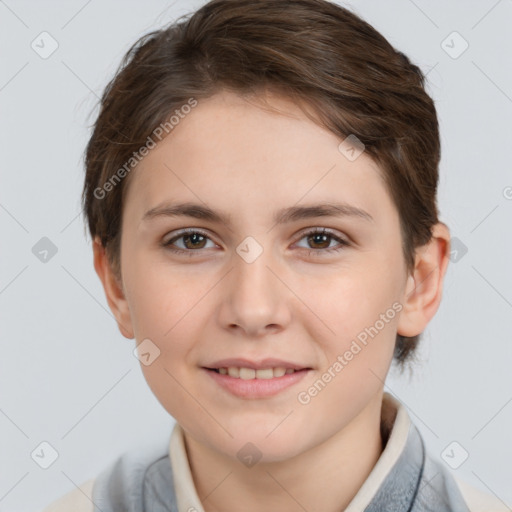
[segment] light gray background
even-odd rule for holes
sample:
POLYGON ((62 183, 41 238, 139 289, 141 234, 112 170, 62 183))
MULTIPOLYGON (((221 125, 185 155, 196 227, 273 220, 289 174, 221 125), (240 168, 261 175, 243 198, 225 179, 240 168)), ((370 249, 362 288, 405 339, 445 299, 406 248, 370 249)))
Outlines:
MULTIPOLYGON (((94 117, 87 117, 127 48, 141 35, 204 3, 185 0, 133 2, 108 0, 38 1, 0 0, 0 41, 3 55, 0 70, 0 124, 1 156, 0 221, 3 245, 0 273, 1 342, 0 375, 0 511, 18 512, 36 511, 89 478, 95 477, 115 457, 144 440, 168 436, 174 422, 152 394, 133 355, 134 342, 120 336, 93 268, 90 241, 85 237, 79 202, 83 176, 82 155, 94 117), (42 59, 30 46, 42 31, 48 31, 60 46, 48 59, 42 59), (59 457, 48 469, 42 469, 30 455, 45 440, 57 450, 59 457), (31 251, 40 238, 49 237, 59 251, 44 264, 31 251)), ((512 2, 508 0, 463 1, 375 0, 344 3, 372 24, 428 74, 428 89, 437 103, 442 135, 442 158, 439 196, 442 219, 469 250, 465 255, 458 254, 449 266, 442 305, 424 337, 421 353, 424 363, 411 379, 390 373, 385 390, 395 394, 407 407, 423 435, 429 449, 437 458, 452 441, 457 441, 470 456, 454 473, 512 506, 512 383, 510 365, 512 358, 512 283, 511 264, 512 176, 510 163, 512 98, 512 2), (455 30, 469 43, 469 48, 457 58, 450 57, 441 44, 455 30)), ((461 49, 462 40, 450 37, 444 45, 453 46, 452 53, 461 49)))

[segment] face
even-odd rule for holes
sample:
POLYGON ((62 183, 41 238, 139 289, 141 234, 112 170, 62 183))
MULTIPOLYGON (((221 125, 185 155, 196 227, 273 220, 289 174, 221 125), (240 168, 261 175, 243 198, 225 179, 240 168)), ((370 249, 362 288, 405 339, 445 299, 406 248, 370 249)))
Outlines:
MULTIPOLYGON (((261 450, 263 461, 284 460, 317 446, 349 425, 381 391, 392 357, 407 277, 401 246, 399 216, 376 165, 364 152, 353 161, 337 148, 342 140, 312 121, 296 106, 283 97, 267 95, 268 109, 255 98, 248 100, 232 93, 224 92, 202 101, 140 163, 131 177, 123 213, 121 248, 122 283, 128 311, 128 322, 138 343, 145 342, 150 354, 159 354, 150 365, 140 364, 149 385, 161 404, 197 442, 231 458, 249 441, 261 450), (284 370, 258 372, 261 379, 245 380, 208 369, 228 366, 262 368, 294 367, 297 371, 279 376, 284 370), (186 203, 198 205, 183 215, 176 206, 186 203), (235 358, 247 361, 221 361, 235 358)), ((242 377, 255 377, 251 370, 241 370, 242 377)))

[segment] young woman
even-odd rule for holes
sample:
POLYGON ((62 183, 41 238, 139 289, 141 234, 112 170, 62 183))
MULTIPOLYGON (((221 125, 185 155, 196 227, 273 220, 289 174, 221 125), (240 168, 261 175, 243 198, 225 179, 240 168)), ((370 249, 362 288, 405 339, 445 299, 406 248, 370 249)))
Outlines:
POLYGON ((413 355, 421 334, 438 309, 449 255, 450 230, 439 220, 436 199, 440 145, 436 109, 424 88, 423 72, 367 23, 343 7, 323 0, 212 0, 189 17, 142 37, 131 49, 101 98, 101 109, 87 148, 84 207, 93 241, 95 267, 122 335, 136 342, 142 370, 153 393, 176 422, 169 442, 152 450, 127 452, 99 475, 46 510, 114 511, 243 512, 436 511, 505 510, 500 502, 455 479, 440 460, 431 457, 403 405, 382 389, 393 358, 403 367, 413 355))

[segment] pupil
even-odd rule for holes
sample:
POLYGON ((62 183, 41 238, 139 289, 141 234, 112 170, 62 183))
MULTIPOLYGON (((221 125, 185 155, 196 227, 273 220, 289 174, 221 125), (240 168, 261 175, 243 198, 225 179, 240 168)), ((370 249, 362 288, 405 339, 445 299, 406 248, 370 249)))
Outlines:
POLYGON ((185 236, 187 241, 192 241, 192 245, 195 247, 198 247, 197 242, 201 242, 200 238, 204 238, 203 235, 199 234, 194 234, 185 236))
POLYGON ((321 234, 316 234, 309 237, 314 240, 313 243, 315 244, 319 243, 320 244, 327 242, 326 241, 329 237, 329 235, 321 234), (321 239, 319 242, 318 239, 321 239))

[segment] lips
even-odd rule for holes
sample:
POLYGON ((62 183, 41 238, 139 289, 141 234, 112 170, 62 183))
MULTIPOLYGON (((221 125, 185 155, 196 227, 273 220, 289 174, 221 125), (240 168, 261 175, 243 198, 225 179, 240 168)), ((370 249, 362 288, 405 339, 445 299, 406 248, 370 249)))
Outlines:
POLYGON ((291 368, 285 369, 284 367, 266 368, 256 370, 248 367, 220 367, 222 368, 211 370, 223 375, 228 375, 233 378, 238 378, 243 380, 258 379, 264 380, 269 379, 282 377, 286 374, 290 374, 301 370, 295 370, 291 368))
POLYGON ((257 362, 244 360, 231 360, 221 360, 214 364, 246 364, 254 366, 264 366, 268 364, 285 364, 296 367, 298 369, 278 367, 268 369, 264 368, 254 368, 231 366, 225 367, 221 366, 217 369, 203 367, 204 374, 221 388, 237 398, 250 399, 263 399, 270 398, 297 384, 311 372, 312 368, 305 368, 293 363, 276 360, 266 360, 257 362), (273 372, 279 368, 277 375, 273 372))
POLYGON ((253 361, 242 358, 231 358, 217 361, 204 368, 208 370, 237 379, 246 380, 256 379, 261 380, 267 380, 277 378, 303 370, 309 370, 310 368, 294 362, 286 361, 274 358, 268 358, 258 361, 253 361))

